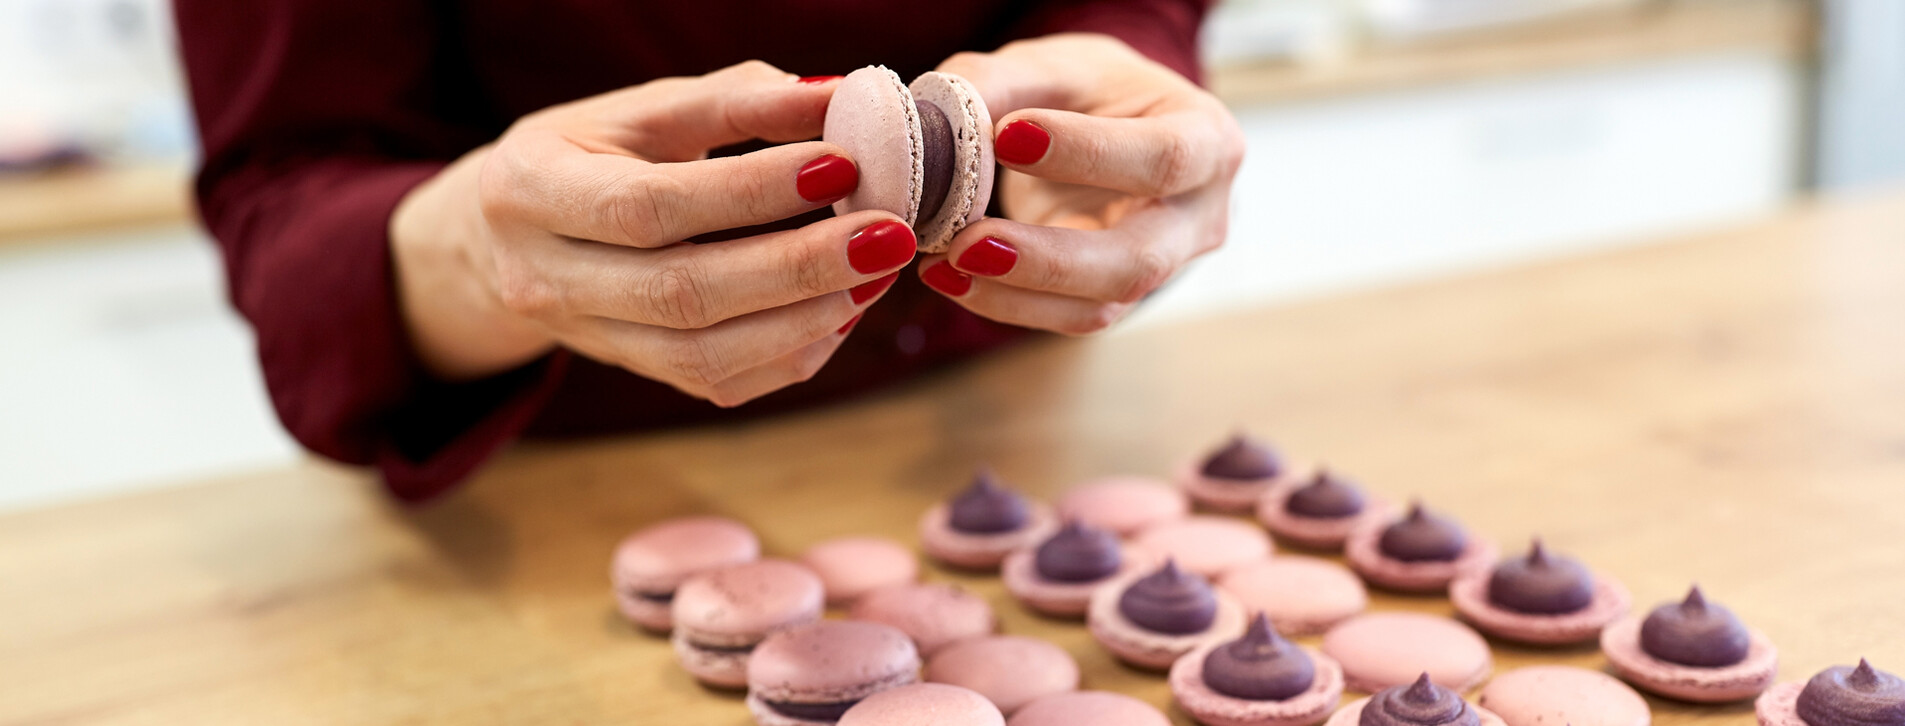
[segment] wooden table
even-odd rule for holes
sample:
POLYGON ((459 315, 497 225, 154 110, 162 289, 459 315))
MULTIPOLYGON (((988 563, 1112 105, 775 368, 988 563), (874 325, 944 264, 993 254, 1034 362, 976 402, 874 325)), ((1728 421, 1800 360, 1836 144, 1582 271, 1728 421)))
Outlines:
MULTIPOLYGON (((1905 192, 1815 207, 1729 232, 1586 258, 1081 341, 1041 343, 857 404, 762 423, 513 451, 457 496, 418 512, 392 506, 363 475, 316 464, 0 518, 0 724, 747 724, 739 699, 698 689, 674 664, 666 641, 634 632, 614 616, 605 580, 609 549, 622 534, 664 516, 721 511, 756 524, 770 552, 786 555, 833 534, 875 533, 911 540, 916 515, 988 462, 1014 483, 1044 496, 1092 474, 1166 472, 1240 425, 1275 438, 1292 455, 1326 462, 1392 498, 1419 494, 1515 549, 1533 532, 1627 583, 1644 606, 1678 595, 1694 579, 1781 645, 1785 679, 1867 655, 1882 667, 1905 672, 1905 192)), ((931 574, 964 582, 994 600, 1007 631, 1051 637, 1081 659, 1089 685, 1168 703, 1162 680, 1115 666, 1078 626, 1029 617, 991 579, 931 574)), ((1655 701, 1657 723, 1751 723, 1750 707, 1698 708, 1655 701)), ((1498 646, 1498 670, 1543 661, 1602 667, 1595 650, 1537 651, 1498 646)), ((1446 600, 1378 596, 1375 608, 1449 612, 1446 600)))

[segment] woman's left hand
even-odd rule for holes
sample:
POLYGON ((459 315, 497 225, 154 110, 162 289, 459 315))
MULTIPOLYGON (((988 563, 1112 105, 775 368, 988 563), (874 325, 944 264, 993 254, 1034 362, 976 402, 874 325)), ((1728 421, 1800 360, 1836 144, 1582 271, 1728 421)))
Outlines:
POLYGON ((995 116, 995 153, 1004 169, 998 191, 1005 218, 987 218, 961 231, 946 254, 921 257, 920 276, 930 286, 984 317, 1002 322, 1070 334, 1085 334, 1104 329, 1177 273, 1186 262, 1221 245, 1226 237, 1230 187, 1244 156, 1244 137, 1233 116, 1218 99, 1168 68, 1142 56, 1120 41, 1103 35, 1067 34, 1011 43, 992 53, 964 53, 951 57, 937 69, 971 79, 995 116))

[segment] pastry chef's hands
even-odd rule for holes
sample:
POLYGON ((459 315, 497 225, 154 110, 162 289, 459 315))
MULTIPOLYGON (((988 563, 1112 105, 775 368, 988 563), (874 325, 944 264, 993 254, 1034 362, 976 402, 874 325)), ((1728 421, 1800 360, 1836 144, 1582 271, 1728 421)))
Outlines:
POLYGON ((1065 34, 1011 43, 990 54, 964 53, 951 57, 937 69, 966 77, 978 88, 995 118, 996 154, 1004 169, 998 191, 1005 218, 988 218, 966 228, 954 239, 947 254, 921 258, 921 277, 931 286, 980 315, 1002 322, 1072 334, 1095 333, 1124 316, 1138 301, 1170 279, 1189 260, 1221 245, 1226 236, 1230 187, 1243 158, 1245 141, 1235 118, 1216 97, 1109 36, 1065 34))
POLYGON ((708 150, 752 139, 782 142, 819 137, 834 79, 798 79, 763 62, 748 62, 699 77, 663 79, 550 108, 520 119, 498 141, 465 156, 411 192, 394 212, 389 228, 400 299, 414 348, 434 376, 464 381, 511 369, 560 345, 726 407, 810 378, 830 357, 862 310, 887 289, 914 254, 915 236, 900 220, 884 212, 862 212, 789 230, 705 245, 677 244, 698 234, 771 222, 824 206, 846 195, 858 182, 857 170, 839 147, 815 141, 786 144, 735 157, 706 159, 708 150))

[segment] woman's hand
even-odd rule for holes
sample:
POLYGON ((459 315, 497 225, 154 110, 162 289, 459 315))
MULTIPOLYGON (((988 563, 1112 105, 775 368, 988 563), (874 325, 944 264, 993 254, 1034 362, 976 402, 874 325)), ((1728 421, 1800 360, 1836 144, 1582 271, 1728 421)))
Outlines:
POLYGON ((1226 235, 1230 187, 1244 155, 1244 138, 1233 116, 1214 96, 1113 38, 1074 33, 1016 42, 989 54, 961 53, 938 68, 972 80, 997 118, 995 153, 1005 169, 998 189, 1006 219, 989 218, 964 229, 945 255, 921 258, 921 277, 932 287, 980 315, 1002 322, 1072 334, 1095 333, 1124 316, 1134 304, 1174 276, 1187 261, 1221 245, 1226 235))
POLYGON ((867 211, 799 228, 705 245, 677 244, 698 234, 771 222, 824 206, 848 194, 858 182, 857 170, 839 147, 815 141, 781 145, 741 156, 706 159, 708 150, 752 139, 785 142, 818 137, 834 79, 799 79, 762 62, 747 62, 701 77, 664 79, 551 108, 520 119, 493 145, 472 152, 408 195, 392 217, 391 235, 400 296, 413 342, 426 366, 445 380, 472 379, 510 369, 561 345, 724 406, 733 406, 810 377, 829 359, 863 309, 886 290, 915 252, 914 233, 890 214, 867 211))

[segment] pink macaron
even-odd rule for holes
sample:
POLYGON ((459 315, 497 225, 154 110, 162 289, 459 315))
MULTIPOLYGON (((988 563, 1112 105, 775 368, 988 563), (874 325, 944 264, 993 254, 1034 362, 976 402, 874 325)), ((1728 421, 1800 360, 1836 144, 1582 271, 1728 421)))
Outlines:
POLYGON ((1832 666, 1818 673, 1805 682, 1786 682, 1772 686, 1755 701, 1755 710, 1760 726, 1837 726, 1851 724, 1862 726, 1897 726, 1905 723, 1905 678, 1878 669, 1862 658, 1856 666, 1832 666))
POLYGON ((1075 660, 1063 649, 1047 641, 1021 636, 983 636, 960 640, 941 649, 931 656, 926 665, 925 680, 964 687, 983 695, 1001 711, 1009 715, 1031 701, 1044 696, 1077 690, 1080 680, 1080 670, 1075 660))
POLYGON ((990 471, 981 470, 967 488, 948 501, 937 504, 928 510, 919 523, 921 547, 934 559, 957 568, 985 571, 995 570, 1010 552, 1041 542, 1056 530, 1057 522, 1049 506, 1031 501, 1000 483, 990 471))
POLYGON ((1176 479, 1194 503, 1209 509, 1227 512, 1245 512, 1251 510, 1262 496, 1274 485, 1291 479, 1291 469, 1269 445, 1240 431, 1225 444, 1202 458, 1187 462, 1180 467, 1176 479))
POLYGON ((1427 673, 1438 686, 1464 693, 1486 680, 1494 663, 1487 642, 1473 630, 1452 619, 1416 613, 1371 612, 1345 620, 1326 633, 1320 650, 1341 664, 1348 688, 1368 693, 1409 684, 1420 674, 1427 673))
POLYGON ((879 588, 916 582, 919 577, 919 563, 913 551, 896 541, 882 537, 852 536, 827 540, 812 545, 801 555, 801 562, 817 574, 825 586, 827 604, 835 606, 844 606, 870 591, 879 588))
POLYGON ((819 578, 803 566, 786 560, 766 559, 732 565, 694 575, 679 587, 671 605, 675 627, 671 641, 683 667, 704 684, 737 689, 747 684, 747 665, 751 651, 773 631, 817 620, 822 616, 824 592, 819 578))
POLYGON ((884 66, 865 67, 848 74, 834 90, 824 123, 823 140, 845 149, 858 167, 860 181, 854 192, 833 206, 838 216, 872 208, 893 213, 914 229, 921 252, 944 253, 957 232, 983 216, 991 195, 995 172, 991 115, 976 87, 960 76, 938 72, 924 73, 909 85, 884 66))
POLYGON ((921 662, 911 639, 897 629, 879 623, 823 620, 773 632, 755 650, 747 665, 748 707, 759 726, 830 726, 855 704, 881 691, 916 683, 921 662))
POLYGON ((1169 681, 1176 703, 1196 720, 1208 726, 1312 726, 1325 720, 1340 700, 1345 685, 1340 666, 1326 656, 1281 639, 1261 613, 1239 639, 1200 646, 1177 660, 1170 669, 1169 681))
POLYGON ((1389 504, 1364 492, 1360 486, 1325 469, 1319 469, 1305 479, 1289 478, 1270 488, 1256 503, 1256 516, 1279 541, 1305 548, 1324 551, 1340 551, 1350 534, 1358 529, 1387 521, 1391 515, 1389 504))
POLYGON ((1420 675, 1407 683, 1382 690, 1369 697, 1350 702, 1328 719, 1327 726, 1358 726, 1364 724, 1387 726, 1507 726, 1502 718, 1488 709, 1464 701, 1459 694, 1432 681, 1428 673, 1420 675))
POLYGON ((1476 704, 1496 714, 1509 726, 1650 726, 1651 712, 1645 700, 1621 681, 1598 671, 1564 666, 1545 665, 1523 668, 1495 676, 1479 694, 1476 704))
POLYGON ((1573 558, 1548 551, 1537 538, 1526 555, 1502 560, 1491 570, 1476 570, 1463 573, 1449 585, 1449 595, 1458 612, 1481 631, 1511 641, 1536 645, 1557 645, 1594 641, 1605 626, 1628 612, 1632 597, 1618 581, 1602 573, 1593 573, 1573 558))
POLYGON ((883 623, 899 629, 913 639, 921 654, 929 657, 942 647, 963 639, 991 634, 997 630, 997 620, 989 603, 982 597, 950 583, 923 583, 887 587, 869 592, 854 602, 848 613, 850 619, 883 623))
POLYGON ((1490 541, 1473 535, 1452 519, 1432 513, 1416 501, 1401 518, 1368 523, 1352 531, 1345 541, 1345 554, 1350 566, 1370 584, 1402 592, 1441 592, 1458 576, 1466 572, 1486 569, 1495 563, 1498 551, 1490 541))
POLYGON ((1177 567, 1168 560, 1159 570, 1107 583, 1094 592, 1088 607, 1087 623, 1091 633, 1110 653, 1132 666, 1154 670, 1166 670, 1178 658, 1202 645, 1233 639, 1242 633, 1246 624, 1243 610, 1232 596, 1210 585, 1205 578, 1177 567))
POLYGON ((868 697, 847 710, 838 721, 838 726, 1004 726, 1005 720, 999 709, 980 694, 962 687, 935 683, 919 683, 885 690, 868 697))
POLYGON ((1161 559, 1172 559, 1180 567, 1208 578, 1214 578, 1231 569, 1269 557, 1274 549, 1269 536, 1255 523, 1230 517, 1201 515, 1159 523, 1140 531, 1130 539, 1132 546, 1149 551, 1161 559))
POLYGON ((1146 528, 1185 517, 1190 509, 1189 500, 1183 492, 1157 480, 1132 476, 1119 476, 1098 479, 1073 487, 1060 498, 1056 506, 1061 521, 1075 519, 1085 524, 1110 531, 1121 537, 1129 537, 1146 528))
POLYGON ((1707 601, 1698 587, 1692 587, 1682 601, 1662 604, 1644 616, 1629 616, 1616 621, 1601 632, 1600 641, 1603 652, 1616 673, 1640 689, 1681 700, 1714 703, 1749 699, 1769 689, 1777 676, 1778 651, 1766 635, 1743 624, 1727 607, 1707 601))
POLYGON ((628 620, 652 631, 667 632, 672 628, 671 603, 678 586, 692 575, 721 566, 753 561, 760 556, 759 540, 748 527, 732 519, 714 516, 690 516, 665 520, 630 534, 619 543, 614 553, 611 569, 611 579, 619 610, 628 620))
POLYGON ((1279 555, 1228 570, 1216 580, 1219 588, 1235 596, 1247 612, 1263 612, 1282 634, 1291 637, 1319 634, 1338 623, 1363 611, 1368 605, 1367 592, 1361 580, 1343 566, 1322 559, 1288 555, 1279 555))
POLYGON ((1007 722, 1009 726, 1169 726, 1171 722, 1161 711, 1147 703, 1127 695, 1103 691, 1077 691, 1041 697, 1015 712, 1007 722))
POLYGON ((1092 593, 1103 583, 1155 567, 1150 551, 1127 547, 1112 533, 1072 520, 1065 527, 1035 547, 1025 548, 1008 555, 1002 566, 1001 575, 1005 588, 1030 609, 1052 616, 1074 618, 1085 614, 1092 593))

